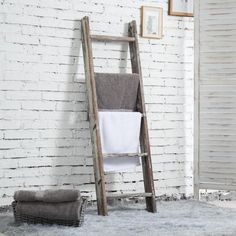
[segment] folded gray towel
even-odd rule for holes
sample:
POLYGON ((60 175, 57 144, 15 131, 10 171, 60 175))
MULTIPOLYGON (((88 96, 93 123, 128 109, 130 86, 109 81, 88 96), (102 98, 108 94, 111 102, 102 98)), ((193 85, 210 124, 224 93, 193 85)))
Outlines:
POLYGON ((132 110, 132 111, 136 110, 136 106, 139 82, 139 74, 125 74, 99 73, 95 73, 96 89, 97 95, 98 109, 121 109, 132 110))
POLYGON ((80 214, 82 203, 82 198, 79 199, 81 200, 70 202, 55 203, 35 202, 17 202, 16 207, 16 214, 21 214, 34 217, 39 217, 47 219, 58 220, 56 219, 67 220, 79 220, 80 218, 80 214))
POLYGON ((67 189, 69 190, 63 189, 59 189, 61 190, 52 190, 36 191, 32 191, 20 190, 15 192, 14 197, 14 198, 16 201, 33 202, 37 201, 57 203, 58 202, 68 202, 75 201, 81 197, 80 192, 79 190, 67 189))

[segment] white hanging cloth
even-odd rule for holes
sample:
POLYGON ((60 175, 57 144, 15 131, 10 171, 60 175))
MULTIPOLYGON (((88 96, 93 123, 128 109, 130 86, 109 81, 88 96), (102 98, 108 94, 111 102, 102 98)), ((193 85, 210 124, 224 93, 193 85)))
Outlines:
MULTIPOLYGON (((139 140, 141 120, 142 115, 138 112, 113 112, 103 111, 99 113, 99 121, 102 151, 104 154, 119 153, 139 153, 139 140)), ((139 157, 131 157, 126 156, 122 157, 112 157, 104 159, 104 171, 117 171, 134 170, 136 166, 140 165, 140 161, 139 157)))

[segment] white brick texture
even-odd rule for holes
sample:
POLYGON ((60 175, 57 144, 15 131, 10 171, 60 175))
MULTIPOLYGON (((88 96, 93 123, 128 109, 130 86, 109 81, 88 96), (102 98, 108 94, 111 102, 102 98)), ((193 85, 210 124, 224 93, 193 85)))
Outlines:
MULTIPOLYGON (((80 19, 86 15, 90 17, 92 34, 127 35, 127 23, 136 19, 139 26, 141 14, 140 9, 142 5, 163 7, 164 15, 164 35, 162 39, 153 39, 139 38, 146 104, 147 107, 156 195, 184 194, 188 195, 192 194, 193 110, 193 18, 168 16, 168 0, 147 1, 141 0, 93 0, 89 1, 73 0, 0 0, 0 205, 7 205, 11 203, 14 191, 21 189, 41 189, 61 187, 79 189, 93 201, 95 197, 92 155, 88 122, 86 112, 87 106, 80 32, 80 19)), ((96 72, 130 72, 131 67, 127 45, 94 43, 94 60, 96 72)), ((119 192, 138 191, 143 191, 143 184, 141 168, 137 168, 136 173, 130 172, 107 175, 107 189, 119 192)))

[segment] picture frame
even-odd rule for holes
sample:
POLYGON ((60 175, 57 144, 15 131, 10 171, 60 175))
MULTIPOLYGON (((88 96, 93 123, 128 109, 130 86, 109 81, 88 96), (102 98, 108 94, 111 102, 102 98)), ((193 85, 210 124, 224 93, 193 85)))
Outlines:
POLYGON ((194 15, 194 0, 169 0, 169 15, 176 16, 182 16, 193 17, 194 15))
POLYGON ((142 18, 141 23, 142 21, 141 32, 141 36, 145 38, 152 38, 161 39, 163 36, 163 8, 159 7, 143 6, 142 5, 141 12, 142 18))

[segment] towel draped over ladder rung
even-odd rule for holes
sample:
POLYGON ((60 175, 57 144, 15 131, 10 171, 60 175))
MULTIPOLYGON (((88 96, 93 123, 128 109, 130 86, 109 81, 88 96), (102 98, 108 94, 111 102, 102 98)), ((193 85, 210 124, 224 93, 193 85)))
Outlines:
POLYGON ((107 194, 107 198, 125 198, 140 197, 151 197, 154 195, 151 193, 126 193, 128 194, 124 193, 126 194, 107 194))
POLYGON ((133 37, 118 36, 114 36, 100 35, 91 35, 91 39, 93 40, 100 41, 104 41, 102 42, 106 41, 123 42, 134 42, 135 40, 135 38, 133 37))
MULTIPOLYGON (((102 112, 108 112, 106 111, 113 112, 130 112, 130 110, 128 110, 122 109, 124 110, 120 109, 107 110, 105 109, 100 109, 97 111, 102 112)), ((142 117, 146 117, 146 114, 142 113, 141 114, 142 117)))
POLYGON ((148 127, 144 97, 144 93, 138 41, 137 25, 135 21, 130 22, 128 26, 128 36, 91 35, 89 23, 89 19, 86 15, 81 21, 81 33, 85 73, 87 92, 90 129, 93 157, 93 161, 98 215, 108 215, 107 202, 107 197, 123 198, 128 197, 145 197, 147 211, 152 212, 156 212, 155 191, 153 177, 150 145, 149 140, 148 127), (130 162, 131 160, 136 162, 140 160, 135 157, 141 157, 144 188, 145 193, 115 194, 109 194, 106 190, 105 171, 104 164, 113 161, 117 167, 119 161, 123 163, 125 159, 130 162), (92 41, 113 42, 121 43, 127 42, 129 46, 130 58, 132 74, 116 73, 95 73, 93 61, 92 41), (107 140, 115 146, 104 145, 107 140), (111 111, 120 110, 116 114, 111 111), (101 110, 110 110, 105 113, 101 110), (108 135, 104 135, 106 130, 108 135), (130 112, 122 112, 126 110, 130 112), (131 129, 127 131, 127 127, 131 129))

